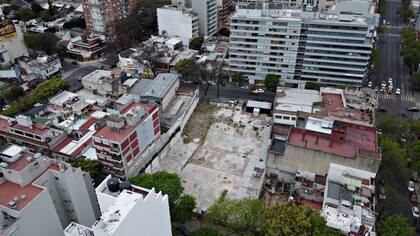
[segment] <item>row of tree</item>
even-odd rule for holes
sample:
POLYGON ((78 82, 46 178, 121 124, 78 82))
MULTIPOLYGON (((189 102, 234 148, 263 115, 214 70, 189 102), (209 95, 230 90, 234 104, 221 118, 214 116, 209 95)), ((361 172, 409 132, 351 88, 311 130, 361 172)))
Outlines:
POLYGON ((411 5, 411 0, 401 0, 402 4, 402 6, 397 10, 397 14, 405 21, 409 21, 408 20, 415 17, 415 13, 413 9, 412 9, 410 5, 411 5))
POLYGON ((420 42, 417 38, 416 30, 412 27, 406 27, 400 30, 400 34, 402 46, 401 53, 402 58, 403 56, 404 62, 409 66, 410 80, 411 88, 416 91, 420 91, 420 72, 417 72, 420 61, 420 42))

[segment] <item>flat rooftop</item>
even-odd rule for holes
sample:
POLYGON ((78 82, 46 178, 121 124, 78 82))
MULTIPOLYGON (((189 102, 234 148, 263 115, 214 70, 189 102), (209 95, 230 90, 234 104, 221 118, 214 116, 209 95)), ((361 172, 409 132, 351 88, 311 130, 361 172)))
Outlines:
MULTIPOLYGON (((111 126, 107 125, 106 125, 97 131, 94 135, 94 136, 98 137, 102 137, 115 141, 121 141, 126 138, 127 138, 130 133, 135 129, 138 124, 144 120, 145 119, 142 119, 137 122, 135 126, 130 126, 127 124, 124 125, 122 129, 120 129, 117 133, 111 126)), ((144 108, 148 115, 158 107, 155 105, 140 103, 132 103, 124 109, 121 113, 124 117, 125 116, 129 113, 136 107, 140 107, 144 108)))
POLYGON ((378 151, 376 129, 374 128, 338 121, 334 121, 333 130, 331 134, 321 133, 300 128, 292 128, 287 142, 292 145, 328 153, 349 158, 356 158, 358 154, 362 152, 365 154, 370 155, 374 158, 380 159, 380 155, 378 151), (338 127, 344 131, 344 139, 339 143, 338 138, 334 139, 335 131, 338 127))
POLYGON ((275 110, 283 110, 287 111, 296 112, 300 111, 302 112, 311 113, 312 109, 313 103, 321 101, 319 91, 314 90, 302 89, 283 88, 277 91, 275 101, 275 110))
POLYGON ((102 70, 96 70, 94 71, 82 78, 82 80, 90 81, 96 83, 103 83, 101 82, 105 79, 108 79, 112 77, 112 71, 102 70))
POLYGON ((145 97, 150 97, 163 98, 177 81, 179 80, 179 78, 177 74, 167 73, 160 73, 149 85, 145 91, 144 94, 140 94, 140 96, 145 97))
POLYGON ((367 112, 356 109, 346 107, 341 94, 329 93, 322 93, 321 95, 323 103, 323 110, 326 116, 333 116, 351 119, 366 122, 372 121, 372 117, 367 112))

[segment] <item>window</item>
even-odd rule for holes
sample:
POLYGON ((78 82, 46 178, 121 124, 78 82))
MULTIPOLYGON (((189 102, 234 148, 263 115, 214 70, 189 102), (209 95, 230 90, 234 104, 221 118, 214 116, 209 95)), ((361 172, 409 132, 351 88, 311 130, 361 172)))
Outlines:
POLYGON ((294 121, 296 120, 296 117, 291 117, 291 120, 294 121))

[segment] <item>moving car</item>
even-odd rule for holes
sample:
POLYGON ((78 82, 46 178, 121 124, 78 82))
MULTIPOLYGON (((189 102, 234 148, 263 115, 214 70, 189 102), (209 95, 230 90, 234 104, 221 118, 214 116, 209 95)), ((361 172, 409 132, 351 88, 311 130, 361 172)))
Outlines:
POLYGON ((397 88, 395 92, 398 96, 399 94, 400 96, 401 92, 400 88, 397 88))
POLYGON ((251 91, 252 96, 253 95, 256 95, 264 93, 264 90, 262 89, 255 89, 251 91))
POLYGON ((388 80, 388 84, 392 85, 393 83, 393 79, 390 77, 388 80))
POLYGON ((414 192, 415 190, 415 186, 414 182, 410 180, 408 183, 408 189, 410 192, 414 192))
POLYGON ((420 217, 420 213, 418 208, 415 206, 413 207, 412 208, 412 213, 413 217, 418 218, 420 217))

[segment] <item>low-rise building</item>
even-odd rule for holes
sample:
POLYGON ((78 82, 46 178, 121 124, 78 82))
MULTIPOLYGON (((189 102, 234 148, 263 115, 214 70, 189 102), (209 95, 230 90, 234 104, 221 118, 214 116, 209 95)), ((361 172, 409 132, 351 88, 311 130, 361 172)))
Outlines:
POLYGON ((86 227, 75 222, 71 223, 64 231, 65 236, 84 236, 88 235, 107 236, 124 236, 136 234, 132 231, 135 228, 141 229, 140 235, 151 235, 168 236, 172 235, 169 208, 168 196, 161 193, 163 192, 156 193, 154 188, 148 189, 133 185, 126 181, 121 181, 117 178, 113 178, 109 176, 96 188, 96 192, 102 215, 91 227, 86 227))
POLYGON ((39 153, 29 153, 25 147, 12 144, 8 144, 0 150, 0 156, 1 160, 0 167, 0 235, 14 235, 18 236, 35 235, 64 235, 63 230, 70 222, 74 221, 87 226, 92 225, 100 214, 99 208, 90 176, 79 168, 73 168, 69 165, 43 156, 39 153))
POLYGON ((119 61, 117 66, 121 68, 127 73, 131 75, 137 75, 143 72, 143 67, 139 61, 139 54, 137 49, 133 48, 129 48, 119 53, 119 61))
POLYGON ((50 153, 52 148, 59 143, 65 138, 65 133, 61 130, 51 127, 52 122, 47 119, 42 119, 34 120, 30 117, 22 115, 19 115, 15 118, 0 116, 0 136, 4 137, 8 142, 23 144, 31 150, 35 152, 50 153))
MULTIPOLYGON (((18 61, 19 66, 21 69, 22 73, 23 73, 29 76, 30 78, 35 77, 39 77, 39 76, 43 79, 47 79, 60 72, 60 71, 62 67, 60 60, 60 59, 57 54, 56 54, 48 56, 48 55, 43 56, 39 56, 35 59, 31 60, 28 58, 20 58, 18 61)), ((25 75, 24 78, 22 79, 25 79, 25 75)))
POLYGON ((153 80, 147 80, 147 86, 138 93, 133 92, 140 96, 141 101, 151 103, 156 103, 160 105, 160 110, 164 111, 175 96, 176 92, 179 87, 179 78, 177 74, 167 73, 161 73, 153 80))
POLYGON ((2 53, 6 54, 10 62, 12 62, 16 59, 23 56, 29 56, 28 50, 24 42, 23 35, 22 27, 24 27, 22 23, 18 23, 14 24, 11 20, 0 20, 0 47, 7 51, 7 55, 5 51, 2 53))
POLYGON ((67 55, 71 58, 81 61, 89 61, 97 59, 103 56, 106 45, 104 36, 91 34, 92 35, 84 36, 84 35, 73 38, 68 42, 66 47, 67 55))
POLYGON ((120 80, 124 73, 121 69, 114 69, 113 71, 101 70, 96 70, 82 78, 82 84, 85 89, 88 89, 102 95, 114 94, 119 92, 120 80))
POLYGON ((134 176, 146 165, 144 157, 147 154, 150 147, 160 136, 160 128, 158 106, 154 105, 133 102, 126 106, 120 111, 113 111, 105 120, 107 121, 98 124, 99 128, 93 136, 94 146, 97 152, 98 160, 102 162, 105 172, 123 178, 128 178, 134 176))

